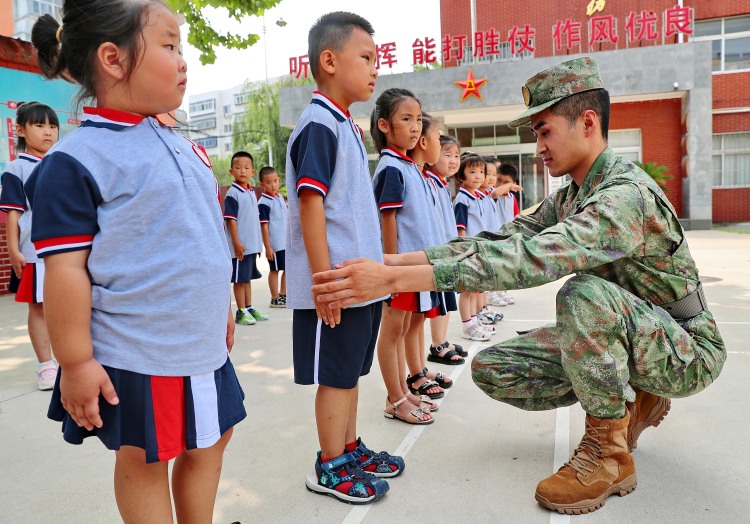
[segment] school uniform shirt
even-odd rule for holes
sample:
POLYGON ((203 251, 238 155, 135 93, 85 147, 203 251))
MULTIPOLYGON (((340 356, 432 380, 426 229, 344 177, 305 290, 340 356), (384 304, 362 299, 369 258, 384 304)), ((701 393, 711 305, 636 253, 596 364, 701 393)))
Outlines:
POLYGON ((445 241, 449 241, 458 236, 455 217, 452 204, 452 196, 449 184, 433 172, 428 170, 427 173, 436 186, 438 194, 438 200, 440 205, 441 215, 443 219, 445 235, 445 241))
POLYGON ((471 192, 462 186, 454 199, 453 206, 458 230, 464 230, 467 236, 474 236, 484 230, 484 224, 483 211, 481 203, 481 196, 479 192, 471 192))
POLYGON ((31 238, 40 257, 81 250, 90 250, 87 263, 91 284, 91 334, 95 359, 104 365, 148 375, 189 376, 221 369, 227 359, 226 328, 230 296, 231 263, 224 234, 217 183, 205 150, 154 118, 100 108, 85 108, 81 126, 51 148, 24 186, 34 213, 31 238))
POLYGON ((0 194, 0 211, 7 212, 12 210, 21 212, 22 214, 18 221, 20 233, 19 238, 19 248, 27 263, 37 263, 39 260, 31 240, 31 234, 32 214, 29 208, 27 197, 23 186, 39 162, 40 158, 24 152, 20 152, 17 159, 7 164, 0 179, 2 190, 0 194))
POLYGON ((496 206, 498 215, 498 219, 500 223, 500 227, 513 220, 516 214, 515 210, 517 205, 515 197, 510 193, 499 196, 496 202, 496 206))
MULTIPOLYGON (((350 114, 319 92, 314 91, 311 102, 303 112, 289 140, 286 159, 286 174, 288 186, 295 189, 288 193, 289 221, 286 255, 287 295, 287 307, 293 309, 315 309, 311 290, 312 274, 303 239, 299 211, 299 194, 304 191, 317 191, 323 198, 330 266, 362 256, 382 263, 383 257, 380 241, 381 235, 379 218, 371 188, 367 154, 363 141, 363 132, 353 121, 350 114)), ((361 306, 388 298, 386 297, 348 307, 361 306)))
POLYGON ((487 189, 482 192, 483 197, 482 201, 484 208, 484 218, 486 226, 484 230, 494 232, 500 229, 501 225, 497 207, 496 201, 492 196, 492 189, 487 189))
POLYGON ((274 252, 284 251, 286 248, 288 221, 288 211, 286 202, 281 194, 276 193, 276 196, 272 196, 264 192, 261 196, 259 204, 259 212, 260 224, 268 224, 269 236, 271 248, 274 252))
POLYGON ((389 148, 381 150, 380 160, 376 168, 376 173, 372 183, 376 201, 381 212, 395 208, 398 240, 398 253, 404 253, 426 249, 444 243, 445 233, 436 190, 409 157, 389 148))
MULTIPOLYGON (((262 252, 263 248, 258 203, 255 192, 252 188, 245 188, 233 181, 225 196, 224 209, 224 219, 236 221, 239 240, 244 246, 243 256, 262 252)), ((238 258, 229 229, 228 224, 225 224, 226 238, 232 258, 238 258)))

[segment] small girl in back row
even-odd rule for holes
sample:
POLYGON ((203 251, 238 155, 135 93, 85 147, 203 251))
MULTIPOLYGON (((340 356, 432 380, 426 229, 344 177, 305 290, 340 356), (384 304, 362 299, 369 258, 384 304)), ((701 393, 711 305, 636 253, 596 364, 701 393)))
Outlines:
MULTIPOLYGON (((433 194, 420 170, 405 153, 416 146, 422 133, 422 111, 420 103, 409 90, 393 88, 385 91, 378 97, 371 119, 371 132, 376 147, 381 154, 373 182, 375 198, 381 213, 382 235, 384 253, 391 254, 421 250, 443 243, 444 234, 433 194)), ((377 346, 378 358, 387 392, 385 416, 412 424, 428 424, 434 421, 430 412, 436 407, 428 397, 421 398, 410 393, 406 381, 406 351, 423 351, 418 347, 405 348, 405 340, 413 314, 436 315, 439 304, 437 292, 399 293, 384 304, 383 314, 377 346)))
POLYGON ((52 108, 38 102, 18 103, 16 118, 16 126, 18 158, 7 165, 0 179, 2 190, 0 194, 0 211, 7 212, 7 247, 12 269, 10 292, 16 292, 15 301, 28 303, 28 331, 32 346, 38 361, 36 368, 37 386, 40 391, 53 389, 59 365, 53 360, 43 307, 44 262, 38 258, 31 240, 32 215, 24 188, 24 184, 47 151, 57 142, 59 130, 58 117, 52 108))
MULTIPOLYGON (((468 154, 462 159, 458 174, 461 186, 453 202, 459 236, 474 236, 485 230, 486 210, 482 199, 487 197, 482 195, 480 189, 485 181, 485 161, 482 157, 472 154, 468 154)), ((488 341, 495 330, 492 326, 485 326, 480 323, 477 314, 483 307, 484 297, 482 293, 464 292, 459 295, 459 312, 461 316, 463 332, 463 338, 476 341, 488 341)))
POLYGON ((60 365, 48 416, 63 423, 64 439, 78 445, 88 436, 96 436, 115 453, 114 489, 118 508, 124 522, 172 522, 172 495, 178 522, 211 522, 224 453, 234 425, 246 417, 242 391, 227 353, 233 344, 234 322, 230 308, 230 259, 216 184, 206 152, 156 117, 179 108, 185 94, 187 65, 181 54, 179 21, 166 5, 160 1, 104 0, 63 0, 61 26, 48 14, 35 23, 32 34, 42 72, 49 78, 72 77, 81 87, 80 99, 95 99, 97 107, 85 107, 81 125, 46 155, 25 185, 34 214, 32 241, 46 265, 45 308, 50 337, 60 365), (175 458, 170 489, 168 465, 175 458), (164 314, 179 309, 180 315, 164 314))

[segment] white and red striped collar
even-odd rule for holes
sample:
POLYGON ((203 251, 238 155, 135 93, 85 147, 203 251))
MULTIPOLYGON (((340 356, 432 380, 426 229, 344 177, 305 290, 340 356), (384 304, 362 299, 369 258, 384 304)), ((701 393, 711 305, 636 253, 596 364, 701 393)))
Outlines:
POLYGON ((385 155, 400 159, 404 161, 415 165, 412 159, 405 155, 389 147, 387 147, 381 150, 381 155, 385 155))
POLYGON ((340 105, 316 89, 312 96, 312 102, 322 105, 328 109, 342 122, 351 117, 350 111, 343 109, 340 105))
MULTIPOLYGON (((140 124, 147 116, 107 108, 89 107, 84 107, 81 127, 101 127, 116 130, 122 130, 140 124)), ((161 121, 157 116, 152 116, 163 126, 167 126, 167 124, 161 121)))
POLYGON ((249 186, 246 188, 245 188, 235 181, 236 182, 232 182, 231 186, 236 188, 240 191, 244 193, 245 192, 252 188, 249 186))
POLYGON ((476 200, 477 196, 473 193, 464 187, 462 185, 458 191, 464 194, 473 200, 476 200))
POLYGON ((35 163, 41 161, 42 157, 26 152, 18 152, 18 158, 22 158, 24 159, 35 163))

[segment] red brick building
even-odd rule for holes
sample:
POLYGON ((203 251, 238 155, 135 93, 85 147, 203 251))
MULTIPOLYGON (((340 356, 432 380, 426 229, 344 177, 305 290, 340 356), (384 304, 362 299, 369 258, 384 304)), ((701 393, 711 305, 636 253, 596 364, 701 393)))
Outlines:
MULTIPOLYGON (((516 2, 499 2, 495 0, 441 0, 441 32, 444 67, 473 67, 475 71, 486 63, 531 73, 522 78, 514 74, 518 91, 525 78, 547 66, 551 57, 561 61, 568 55, 593 55, 603 66, 611 62, 633 63, 633 68, 654 76, 667 75, 663 60, 681 60, 666 46, 695 45, 701 55, 700 41, 710 43, 710 112, 702 114, 700 126, 711 120, 710 147, 704 141, 696 147, 696 122, 691 123, 691 109, 703 94, 692 89, 703 81, 698 74, 686 82, 674 81, 674 94, 661 88, 629 95, 627 67, 620 69, 622 78, 613 78, 602 72, 606 84, 626 84, 612 100, 611 143, 616 151, 632 159, 664 165, 673 178, 667 182, 666 191, 681 217, 691 218, 687 202, 699 207, 701 200, 711 202, 708 215, 693 221, 692 227, 705 227, 707 222, 750 221, 750 4, 745 0, 715 0, 710 2, 693 0, 639 0, 635 1, 599 0, 516 2), (704 174, 706 184, 696 184, 689 177, 698 178, 696 166, 708 156, 712 159, 704 174), (652 47, 654 63, 639 58, 652 47), (527 62, 530 67, 522 67, 517 62, 527 62)), ((549 183, 539 176, 528 138, 496 127, 492 133, 487 125, 448 125, 449 130, 460 138, 462 145, 516 163, 525 174, 524 186, 536 193, 529 196, 529 203, 550 191, 549 183)))

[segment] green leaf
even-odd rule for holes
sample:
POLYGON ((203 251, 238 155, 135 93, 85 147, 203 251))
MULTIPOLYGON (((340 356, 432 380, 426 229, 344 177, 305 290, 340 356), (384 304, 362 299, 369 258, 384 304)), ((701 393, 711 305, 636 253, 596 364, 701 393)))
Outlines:
POLYGON ((209 7, 225 10, 231 18, 240 21, 247 16, 260 16, 268 9, 278 4, 282 0, 253 0, 249 1, 229 0, 200 0, 196 1, 180 0, 167 0, 167 4, 172 8, 174 12, 183 16, 188 27, 188 43, 200 51, 200 60, 203 65, 215 63, 216 58, 215 47, 219 46, 231 49, 245 49, 257 43, 260 37, 256 34, 238 35, 230 33, 220 33, 213 28, 204 13, 204 8, 209 7))

